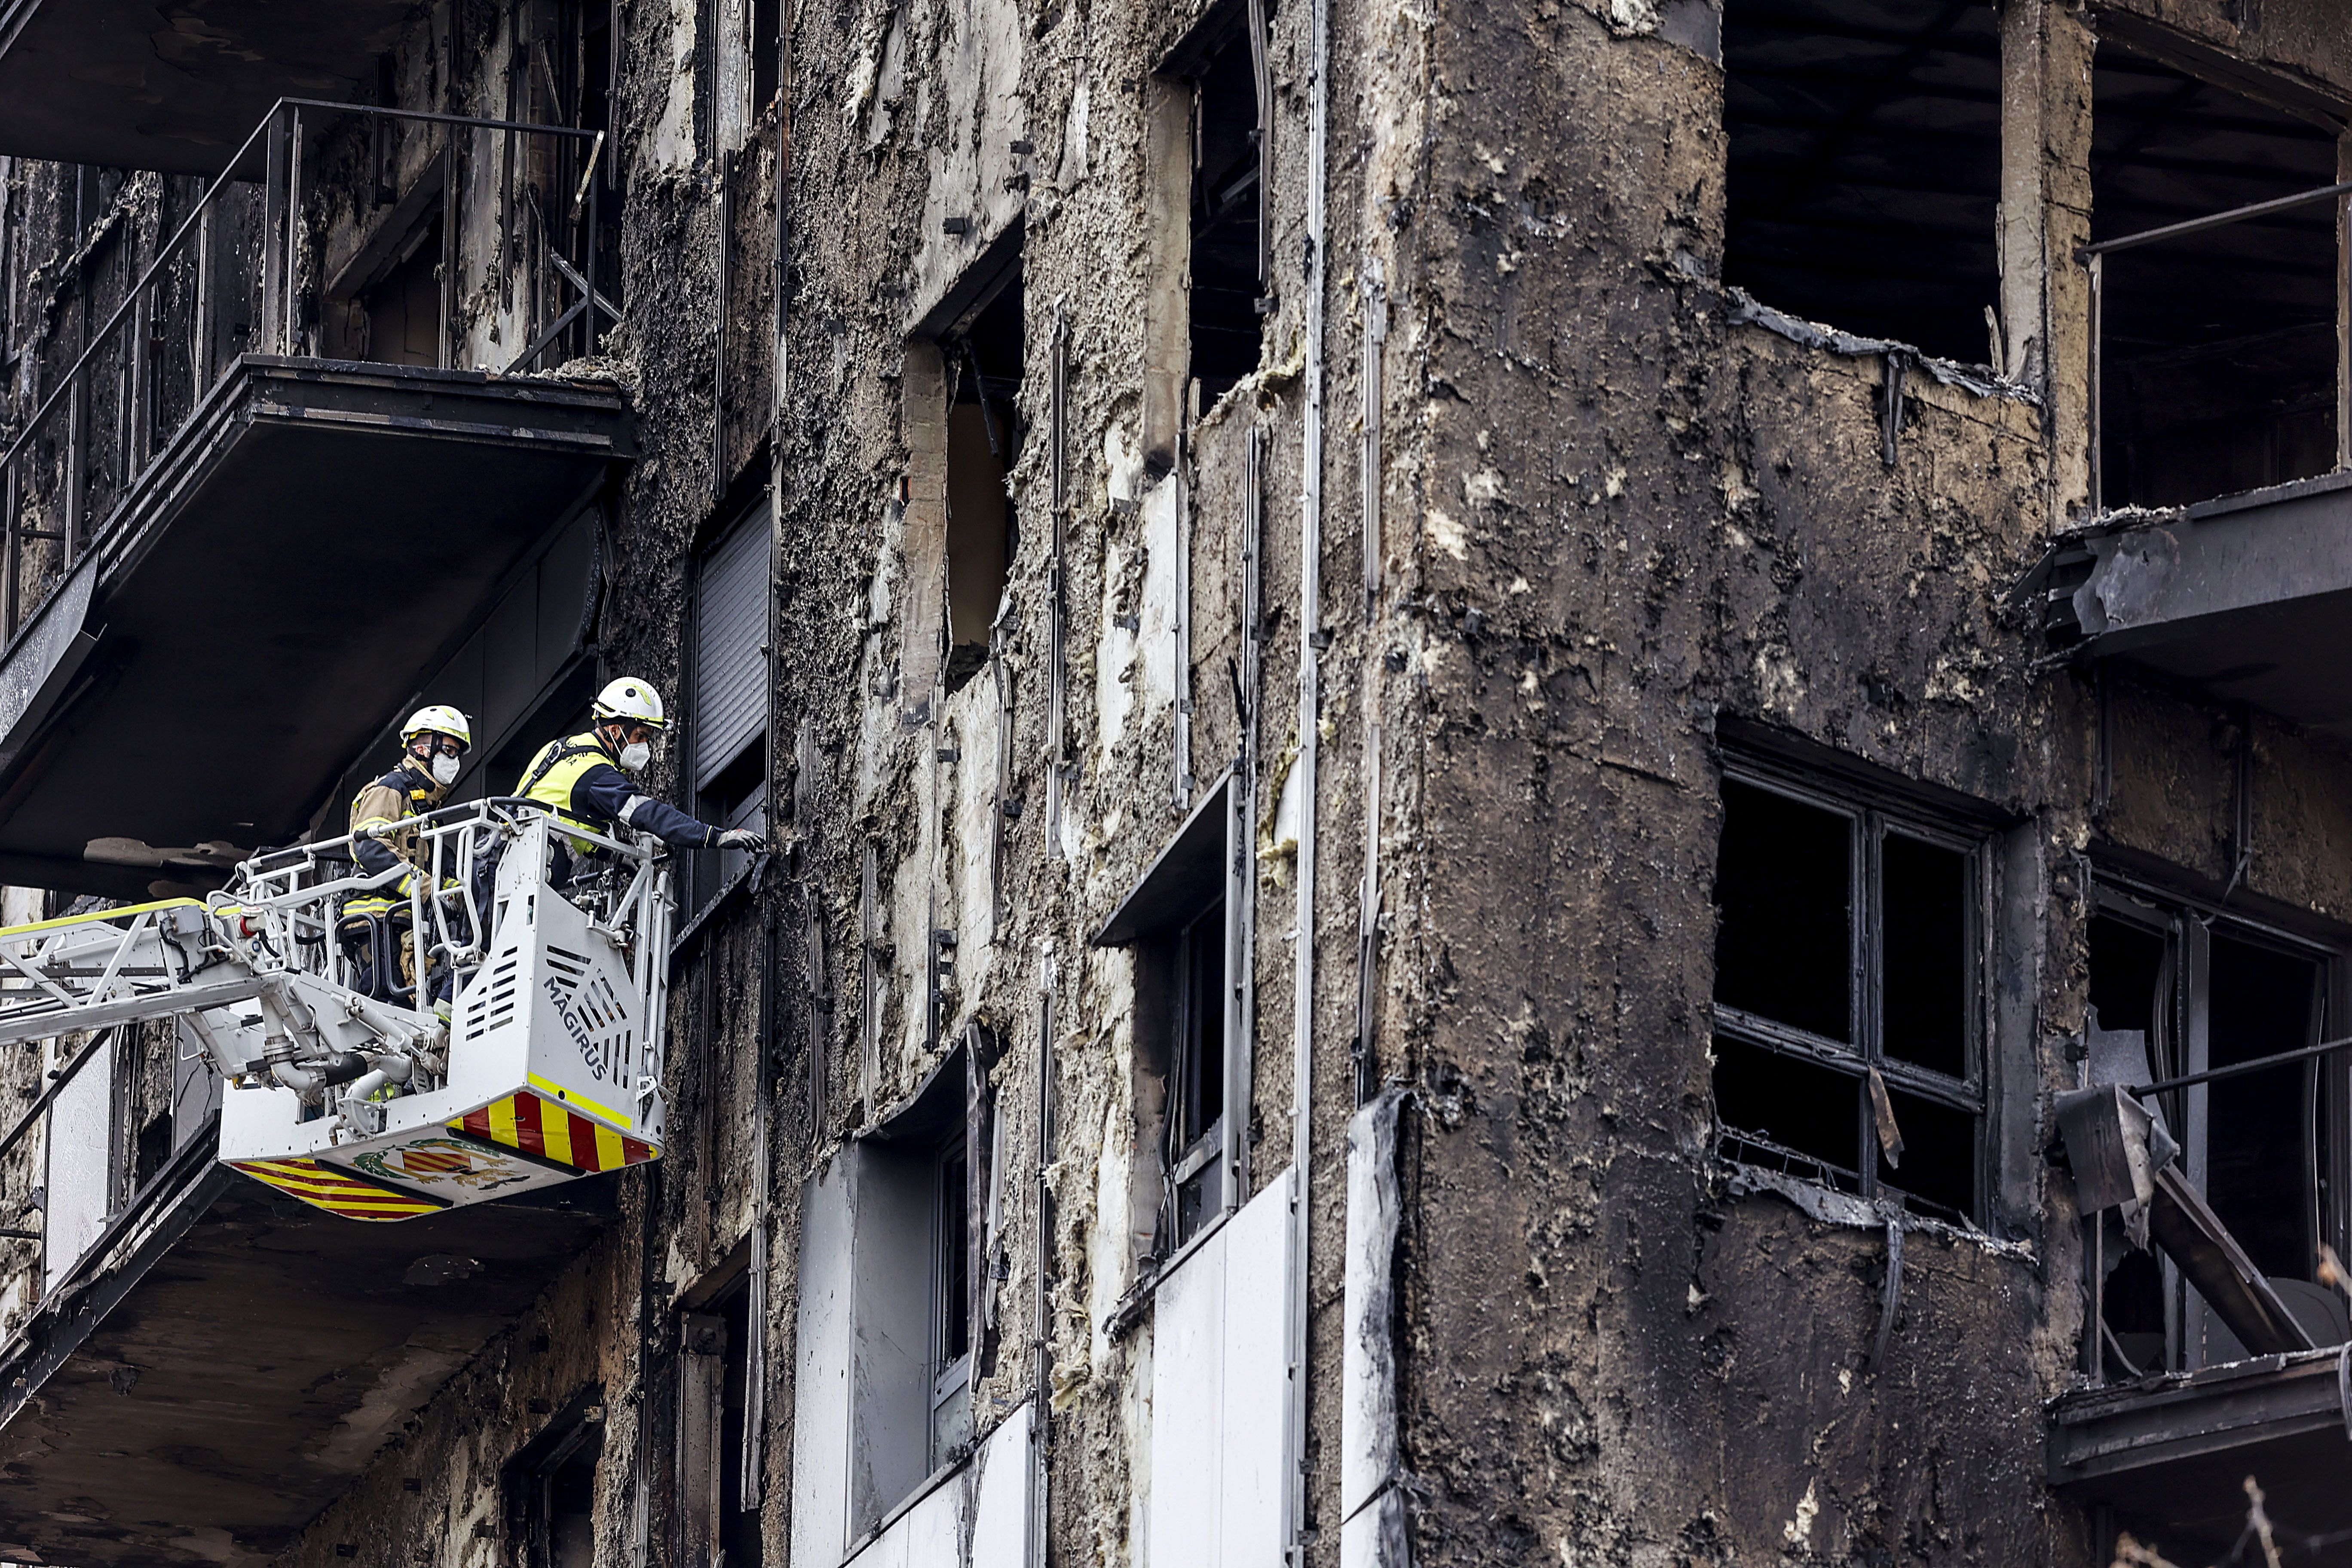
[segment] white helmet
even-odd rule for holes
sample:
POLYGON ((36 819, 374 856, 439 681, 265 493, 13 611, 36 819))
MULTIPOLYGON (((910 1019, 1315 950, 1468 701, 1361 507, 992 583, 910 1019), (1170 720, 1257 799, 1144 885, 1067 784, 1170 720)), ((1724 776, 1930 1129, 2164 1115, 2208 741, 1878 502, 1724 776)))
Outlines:
POLYGON ((624 677, 611 682, 601 691, 593 707, 593 714, 598 724, 616 721, 624 721, 640 724, 657 731, 664 730, 666 723, 661 698, 649 682, 624 677))
POLYGON ((469 721, 460 710, 447 705, 428 705, 413 713, 400 731, 404 747, 418 735, 428 731, 450 736, 458 741, 462 749, 469 750, 472 743, 469 721))

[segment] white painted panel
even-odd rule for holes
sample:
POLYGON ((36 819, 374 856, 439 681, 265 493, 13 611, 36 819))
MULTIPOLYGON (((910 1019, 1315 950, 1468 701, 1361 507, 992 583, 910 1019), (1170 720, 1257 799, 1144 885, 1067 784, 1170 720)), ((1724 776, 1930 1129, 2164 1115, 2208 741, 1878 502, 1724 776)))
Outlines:
POLYGON ((1288 1402, 1289 1177, 1286 1173, 1271 1184, 1228 1222, 1220 1237, 1224 1247, 1220 1436, 1220 1568, 1278 1568, 1283 1560, 1284 1452, 1288 1402))
POLYGON ((51 1105, 48 1122, 47 1194, 45 1255, 45 1289, 70 1269, 105 1226, 110 1183, 113 1047, 110 1042, 96 1047, 98 1055, 69 1079, 51 1105))
POLYGON ((837 1563, 847 1544, 851 1250, 847 1159, 836 1156, 803 1186, 800 1247, 794 1381, 794 1450, 792 1468, 791 1562, 814 1568, 837 1563))
POLYGON ((972 1510, 970 1560, 965 1568, 1027 1568, 1029 1558, 1032 1418, 1033 1405, 1024 1403, 992 1433, 980 1453, 972 1510))
POLYGON ((1160 1285, 1154 1300, 1148 1568, 1217 1568, 1222 1536, 1219 1451, 1223 1403, 1221 1342, 1225 1305, 1225 1246, 1231 1225, 1210 1237, 1160 1285))
POLYGON ((887 1552, 876 1552, 877 1568, 961 1568, 960 1552, 966 1500, 965 1477, 960 1473, 933 1490, 893 1525, 876 1547, 880 1548, 896 1540, 898 1554, 895 1558, 887 1552))
POLYGON ((1143 497, 1141 510, 1145 555, 1139 640, 1142 656, 1140 693, 1148 723, 1164 708, 1172 708, 1177 694, 1178 597, 1181 583, 1179 556, 1184 543, 1178 503, 1180 485, 1165 479, 1143 497))

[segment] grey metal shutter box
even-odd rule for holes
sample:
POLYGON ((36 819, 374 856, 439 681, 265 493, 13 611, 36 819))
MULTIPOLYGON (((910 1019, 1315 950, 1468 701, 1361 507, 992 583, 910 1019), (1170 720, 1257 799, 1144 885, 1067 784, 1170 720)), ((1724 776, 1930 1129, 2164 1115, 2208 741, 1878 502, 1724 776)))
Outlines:
POLYGON ((765 637, 769 543, 765 508, 759 508, 704 557, 699 575, 696 651, 697 700, 693 710, 695 786, 705 787, 764 725, 766 711, 764 661, 760 649, 765 637))

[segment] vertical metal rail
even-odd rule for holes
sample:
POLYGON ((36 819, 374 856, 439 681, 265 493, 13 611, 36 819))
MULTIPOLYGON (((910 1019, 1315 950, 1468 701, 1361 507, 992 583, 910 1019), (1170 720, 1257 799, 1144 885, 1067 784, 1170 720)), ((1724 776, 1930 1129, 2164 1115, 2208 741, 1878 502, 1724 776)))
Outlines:
POLYGON ((2105 254, 2094 253, 2089 261, 2088 383, 2086 417, 2089 439, 2089 511, 2095 516, 2104 509, 2103 405, 2104 344, 2104 290, 2105 254))
MULTIPOLYGON (((460 218, 458 133, 455 127, 445 132, 442 187, 442 257, 436 339, 436 360, 441 368, 453 368, 458 361, 454 338, 456 327, 460 218)), ((518 139, 516 132, 503 132, 509 143, 518 139)))
POLYGON ((1049 944, 1043 957, 1040 991, 1035 1116, 1037 1127, 1034 1176, 1032 1351, 1028 1568, 1046 1568, 1048 1558, 1052 1350, 1050 1280, 1055 1213, 1050 1174, 1055 1144, 1054 1121, 1058 963, 1049 944))
POLYGON ((1311 1216, 1311 1095, 1314 1060, 1318 782, 1320 651, 1328 643, 1320 620, 1320 565, 1324 447, 1326 293, 1328 288, 1326 225, 1330 0, 1310 0, 1310 96, 1306 177, 1305 331, 1297 721, 1300 799, 1294 963, 1292 1169, 1289 1193, 1291 1239, 1287 1288, 1289 1384, 1285 1441, 1284 1552, 1292 1568, 1303 1568, 1307 1555, 1306 1479, 1308 1424, 1309 1307, 1311 1216))
MULTIPOLYGON (((285 222, 285 256, 280 273, 285 297, 281 317, 282 339, 276 352, 290 355, 295 353, 301 329, 295 300, 299 279, 302 180, 302 109, 298 105, 291 110, 286 164, 288 184, 284 205, 285 222)), ((445 226, 445 300, 448 289, 445 226)))
POLYGON ((734 161, 731 152, 722 152, 719 161, 718 239, 713 308, 713 357, 710 493, 715 500, 726 494, 729 478, 726 469, 727 329, 732 273, 734 202, 732 182, 734 161))
POLYGON ((1223 1123, 1227 1211, 1231 1212, 1245 1201, 1251 1187, 1250 1140, 1245 1136, 1255 1089, 1255 968, 1257 916, 1255 859, 1262 772, 1261 710, 1263 705, 1263 520, 1265 425, 1254 423, 1248 432, 1241 521, 1242 592, 1237 702, 1237 755, 1230 795, 1228 887, 1230 946, 1227 958, 1232 1021, 1223 1123))
POLYGON ((1050 491, 1051 544, 1048 575, 1049 688, 1046 729, 1045 809, 1044 830, 1048 856, 1057 859, 1065 857, 1063 822, 1066 763, 1067 606, 1066 550, 1068 504, 1067 465, 1069 321, 1066 297, 1055 300, 1050 364, 1050 491))
POLYGON ((1379 1081, 1373 1047, 1378 1013, 1377 981, 1381 931, 1381 724, 1380 693, 1383 660, 1375 640, 1379 632, 1383 564, 1381 536, 1381 437, 1382 367, 1387 322, 1384 276, 1379 258, 1367 258, 1361 288, 1365 331, 1360 368, 1362 554, 1366 643, 1360 664, 1364 833, 1357 953, 1358 984, 1354 1056, 1356 1103, 1360 1106, 1371 1099, 1379 1081))

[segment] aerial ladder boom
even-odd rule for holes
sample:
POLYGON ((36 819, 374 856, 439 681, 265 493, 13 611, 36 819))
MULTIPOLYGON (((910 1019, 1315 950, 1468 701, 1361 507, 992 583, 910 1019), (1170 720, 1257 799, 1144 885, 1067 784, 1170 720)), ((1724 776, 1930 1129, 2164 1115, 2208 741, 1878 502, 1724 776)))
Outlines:
POLYGON ((663 1136, 661 1075, 670 897, 659 847, 562 825, 528 803, 502 800, 447 808, 373 833, 411 842, 412 858, 376 876, 357 871, 353 837, 260 855, 241 864, 224 891, 0 929, 0 1045, 71 1037, 147 1021, 177 1020, 224 1082, 218 1159, 285 1193, 347 1217, 388 1221, 535 1190, 659 1156, 663 1136), (588 868, 557 887, 548 873, 559 833, 588 868))

